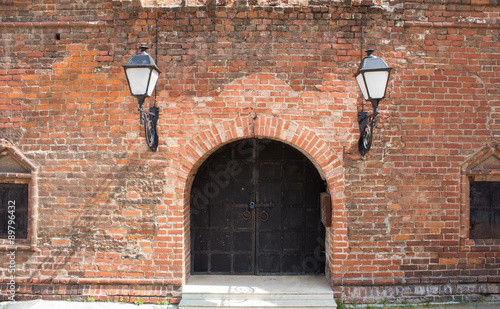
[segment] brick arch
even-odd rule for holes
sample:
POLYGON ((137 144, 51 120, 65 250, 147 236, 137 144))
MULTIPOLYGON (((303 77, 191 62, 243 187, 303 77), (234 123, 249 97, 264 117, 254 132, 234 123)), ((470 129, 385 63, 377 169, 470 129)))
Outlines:
MULTIPOLYGON (((179 151, 178 158, 172 165, 169 173, 176 182, 173 187, 178 191, 174 193, 177 197, 177 203, 173 203, 177 213, 176 217, 182 217, 184 239, 183 248, 184 254, 183 261, 185 279, 189 274, 190 266, 185 262, 189 260, 190 244, 189 228, 190 218, 190 191, 196 172, 205 160, 218 149, 231 142, 241 139, 257 137, 274 139, 290 145, 302 152, 315 166, 322 178, 326 180, 332 199, 332 219, 334 223, 331 230, 327 235, 327 248, 335 248, 335 252, 347 252, 347 227, 344 190, 344 171, 342 162, 338 155, 328 147, 326 143, 308 128, 293 122, 273 117, 259 116, 254 120, 250 115, 219 123, 200 133, 184 147, 179 151)), ((339 263, 334 256, 333 250, 327 249, 329 260, 329 268, 334 269, 339 263)))
POLYGON ((330 179, 338 179, 333 176, 343 175, 343 168, 340 159, 335 152, 330 149, 325 142, 309 129, 293 122, 273 117, 258 116, 254 121, 251 117, 239 117, 233 121, 222 122, 199 134, 185 147, 186 154, 189 158, 184 163, 183 171, 188 171, 184 183, 188 183, 187 178, 192 178, 201 164, 214 152, 227 143, 241 139, 250 138, 268 138, 280 141, 288 144, 294 147, 303 153, 314 164, 322 178, 328 181, 329 185, 335 183, 330 183, 330 179))

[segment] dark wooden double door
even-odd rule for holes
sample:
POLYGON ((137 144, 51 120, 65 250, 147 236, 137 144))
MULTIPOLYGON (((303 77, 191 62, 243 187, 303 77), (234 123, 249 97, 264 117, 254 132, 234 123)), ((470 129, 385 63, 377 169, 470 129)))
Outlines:
POLYGON ((226 145, 208 158, 200 168, 194 180, 191 197, 191 256, 192 272, 196 274, 249 274, 253 275, 276 274, 318 274, 324 272, 324 229, 320 221, 319 195, 324 189, 324 183, 315 168, 307 158, 294 148, 283 143, 267 139, 246 139, 226 145))

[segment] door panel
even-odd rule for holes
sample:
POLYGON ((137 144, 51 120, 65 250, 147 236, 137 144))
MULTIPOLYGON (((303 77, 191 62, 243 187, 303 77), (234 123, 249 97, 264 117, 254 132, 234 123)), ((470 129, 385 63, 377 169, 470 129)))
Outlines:
POLYGON ((216 152, 200 167, 193 184, 191 199, 192 273, 243 274, 308 274, 319 273, 324 270, 324 231, 320 222, 319 205, 319 193, 324 190, 324 184, 313 165, 299 152, 286 144, 265 139, 248 139, 229 144, 216 152))

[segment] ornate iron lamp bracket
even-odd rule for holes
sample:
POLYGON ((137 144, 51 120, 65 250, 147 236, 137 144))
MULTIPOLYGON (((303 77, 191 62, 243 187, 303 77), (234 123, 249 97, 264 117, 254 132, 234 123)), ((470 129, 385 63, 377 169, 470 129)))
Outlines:
MULTIPOLYGON (((358 143, 358 149, 362 156, 365 156, 370 149, 372 144, 374 127, 378 127, 378 113, 379 115, 378 109, 372 101, 372 105, 374 105, 374 112, 371 114, 365 111, 358 111, 358 122, 360 130, 360 137, 358 143)), ((378 102, 376 104, 378 107, 378 102)))
POLYGON ((143 108, 144 97, 142 100, 139 98, 139 106, 138 110, 140 113, 140 124, 144 126, 145 138, 148 146, 153 152, 157 150, 158 145, 157 122, 159 118, 159 108, 155 106, 149 108, 149 112, 143 108))

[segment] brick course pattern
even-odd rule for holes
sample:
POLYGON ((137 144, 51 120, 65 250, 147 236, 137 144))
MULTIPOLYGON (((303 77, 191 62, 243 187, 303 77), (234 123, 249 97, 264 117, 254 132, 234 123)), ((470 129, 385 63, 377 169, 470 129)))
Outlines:
MULTIPOLYGON (((166 298, 178 303, 182 285, 190 274, 190 189, 198 167, 216 150, 232 140, 253 137, 267 137, 293 145, 311 160, 327 183, 332 199, 332 227, 327 229, 327 275, 337 296, 348 302, 474 300, 488 294, 492 300, 500 300, 500 240, 478 241, 468 239, 467 181, 479 161, 500 157, 500 12, 498 0, 332 0, 232 0, 143 0, 58 1, 4 0, 0 6, 0 139, 13 145, 37 167, 37 249, 16 251, 17 298, 84 299, 92 295, 95 299, 155 302, 166 298), (362 99, 353 75, 360 61, 362 48, 371 48, 395 70, 389 84, 388 97, 381 102, 378 126, 371 151, 364 158, 357 151, 358 130, 357 111, 372 109, 362 99), (160 110, 158 152, 151 152, 145 142, 135 99, 129 94, 122 66, 145 43, 162 71, 155 98, 146 99, 146 107, 155 101, 160 110)), ((493 162, 485 177, 499 181, 500 165, 493 162)), ((7 267, 0 267, 0 278, 8 278, 7 267)), ((0 279, 0 288, 4 291, 10 279, 0 279)), ((7 255, 0 255, 0 266, 9 263, 7 255)), ((0 251, 9 247, 0 242, 0 251)))

